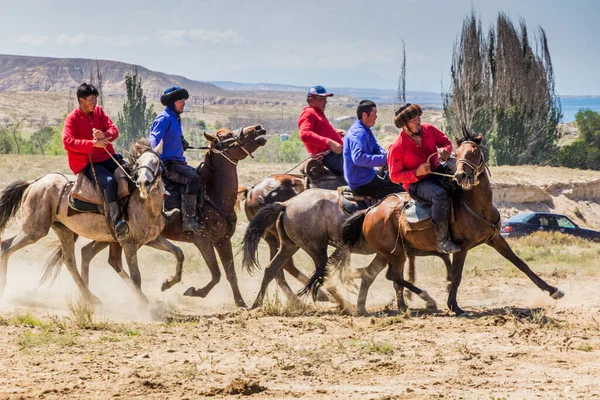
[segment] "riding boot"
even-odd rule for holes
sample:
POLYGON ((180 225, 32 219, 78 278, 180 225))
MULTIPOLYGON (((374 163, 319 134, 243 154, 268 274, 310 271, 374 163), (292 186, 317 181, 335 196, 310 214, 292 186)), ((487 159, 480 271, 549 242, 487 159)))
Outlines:
POLYGON ((118 201, 108 203, 108 212, 112 222, 114 226, 114 229, 117 239, 120 240, 126 237, 129 232, 129 227, 126 221, 122 220, 122 211, 118 201))
POLYGON ((197 194, 182 194, 181 197, 182 224, 182 230, 185 232, 196 232, 200 231, 204 229, 204 225, 200 224, 196 219, 196 214, 197 194))
POLYGON ((448 223, 447 219, 434 224, 436 234, 437 248, 439 253, 451 254, 457 252, 461 250, 460 246, 459 246, 451 241, 449 233, 448 223))

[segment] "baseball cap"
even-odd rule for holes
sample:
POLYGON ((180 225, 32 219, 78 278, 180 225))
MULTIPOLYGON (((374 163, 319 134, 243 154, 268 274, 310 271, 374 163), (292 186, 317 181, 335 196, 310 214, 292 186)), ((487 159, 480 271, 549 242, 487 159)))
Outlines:
POLYGON ((323 96, 327 97, 334 96, 334 94, 332 93, 328 93, 324 87, 322 86, 315 86, 313 87, 312 87, 308 90, 307 97, 316 96, 323 96))

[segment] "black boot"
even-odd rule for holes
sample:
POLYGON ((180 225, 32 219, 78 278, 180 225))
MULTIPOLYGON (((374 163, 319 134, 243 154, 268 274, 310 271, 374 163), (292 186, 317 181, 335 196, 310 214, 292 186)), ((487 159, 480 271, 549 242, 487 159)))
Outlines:
POLYGON ((122 220, 122 213, 121 208, 118 201, 113 201, 115 202, 108 203, 108 212, 112 222, 113 222, 115 233, 118 240, 124 239, 129 232, 129 227, 126 221, 122 220))
POLYGON ((459 246, 451 241, 450 238, 448 226, 448 221, 441 221, 434 224, 435 229, 438 252, 442 253, 449 254, 457 252, 461 250, 460 246, 459 246))
POLYGON ((200 224, 196 219, 196 214, 197 194, 182 194, 181 197, 182 224, 182 230, 185 232, 196 232, 200 231, 204 229, 204 225, 200 224))

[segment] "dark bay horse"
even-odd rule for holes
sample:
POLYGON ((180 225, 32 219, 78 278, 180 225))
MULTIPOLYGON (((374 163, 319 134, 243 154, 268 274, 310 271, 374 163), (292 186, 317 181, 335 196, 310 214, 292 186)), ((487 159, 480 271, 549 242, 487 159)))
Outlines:
MULTIPOLYGON (((358 254, 371 254, 375 252, 364 240, 353 245, 350 249, 342 245, 340 238, 341 227, 349 216, 339 207, 337 191, 321 189, 309 189, 286 201, 263 206, 256 214, 249 224, 243 241, 244 245, 243 265, 250 273, 257 264, 256 254, 259 240, 269 232, 277 234, 277 251, 266 268, 259 292, 252 307, 257 307, 262 304, 268 285, 297 251, 301 248, 312 258, 317 270, 323 270, 328 261, 343 264, 348 255, 348 251, 358 254), (336 250, 329 261, 327 251, 328 244, 334 246, 336 250)), ((359 313, 367 314, 365 306, 368 290, 374 279, 386 266, 385 258, 377 255, 368 267, 357 270, 354 276, 362 278, 357 304, 359 313)), ((346 312, 354 313, 354 308, 331 286, 326 286, 327 290, 346 312)), ((450 265, 448 257, 434 252, 430 254, 424 252, 418 255, 435 255, 444 258, 448 269, 450 265)), ((425 299, 431 306, 433 301, 430 297, 425 299)), ((411 264, 414 268, 414 257, 411 256, 411 264)))
MULTIPOLYGON (((234 265, 231 238, 235 230, 237 218, 235 211, 238 185, 237 164, 266 143, 265 130, 259 125, 245 128, 238 133, 223 129, 212 135, 204 134, 211 145, 205 157, 203 171, 208 172, 206 191, 207 199, 204 205, 204 224, 207 228, 199 233, 190 233, 181 231, 181 220, 178 218, 168 223, 161 232, 162 236, 171 240, 192 243, 199 249, 212 275, 212 279, 205 287, 198 289, 190 286, 183 295, 191 296, 206 297, 212 288, 219 282, 221 274, 215 252, 215 248, 220 258, 227 278, 231 286, 236 305, 240 307, 246 306, 238 286, 234 265)), ((108 245, 108 243, 92 242, 82 248, 82 276, 89 276, 89 263, 94 256, 108 245)), ((179 263, 175 275, 164 283, 162 289, 165 290, 181 281, 182 267, 179 263)), ((111 246, 109 260, 120 263, 120 250, 118 246, 111 246)))
MULTIPOLYGON (((565 295, 562 291, 548 284, 532 271, 525 262, 515 254, 500 233, 500 215, 492 202, 492 190, 481 145, 482 136, 473 137, 464 131, 464 138, 458 140, 457 163, 454 179, 462 189, 460 196, 454 196, 454 221, 451 225, 451 233, 453 241, 461 246, 461 251, 453 254, 451 284, 447 303, 450 310, 461 316, 465 312, 458 306, 456 298, 462 275, 465 260, 469 249, 485 243, 492 247, 524 273, 542 290, 547 291, 553 299, 559 299, 565 295)), ((436 251, 436 237, 433 227, 420 231, 411 231, 402 212, 403 202, 396 197, 391 196, 367 213, 362 212, 349 219, 343 228, 343 239, 349 245, 363 237, 390 264, 386 277, 400 286, 419 294, 422 290, 403 280, 403 270, 406 254, 409 250, 436 251)), ((399 301, 399 307, 406 307, 399 301)), ((320 274, 325 277, 326 271, 320 274)))
MULTIPOLYGON (((100 302, 92 294, 78 272, 75 257, 75 240, 80 236, 103 242, 117 242, 104 215, 91 213, 68 215, 68 195, 72 182, 62 174, 49 174, 35 180, 12 182, 0 195, 0 233, 20 208, 21 212, 20 230, 17 234, 3 240, 1 244, 0 285, 0 296, 5 290, 8 261, 9 257, 16 251, 45 237, 52 228, 60 240, 61 257, 57 267, 64 262, 85 299, 100 302)), ((129 199, 128 208, 130 231, 126 238, 117 243, 124 249, 131 276, 130 282, 142 300, 147 301, 141 290, 141 279, 137 259, 137 251, 143 244, 152 244, 158 248, 171 251, 172 245, 164 238, 159 236, 165 225, 162 210, 163 197, 165 192, 160 173, 160 161, 159 156, 162 150, 162 141, 154 151, 147 140, 143 139, 132 144, 132 163, 136 186, 129 199)), ((52 275, 48 268, 44 276, 52 275)))

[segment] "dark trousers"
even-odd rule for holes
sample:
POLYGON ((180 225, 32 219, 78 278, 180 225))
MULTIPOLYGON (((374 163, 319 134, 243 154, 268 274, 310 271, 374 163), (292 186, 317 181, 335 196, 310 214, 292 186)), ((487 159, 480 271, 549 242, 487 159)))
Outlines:
POLYGON ((172 161, 165 161, 165 169, 164 176, 168 179, 182 185, 185 187, 181 194, 198 194, 201 184, 201 177, 197 174, 196 169, 184 162, 172 161))
POLYGON ((343 153, 335 153, 331 151, 322 158, 323 164, 335 175, 339 176, 343 176, 343 153))
POLYGON ((435 223, 449 220, 450 210, 450 204, 451 198, 443 183, 435 177, 430 176, 423 180, 413 183, 409 187, 409 194, 415 199, 432 203, 432 221, 435 223))
MULTIPOLYGON (((86 177, 87 177, 93 182, 95 182, 94 171, 98 182, 99 187, 103 190, 107 203, 117 201, 118 184, 113 175, 118 166, 110 157, 108 160, 93 163, 93 171, 91 163, 86 166, 83 171, 86 177)), ((125 163, 120 155, 116 154, 113 156, 119 161, 120 165, 125 163)))
POLYGON ((358 187, 352 190, 360 195, 369 196, 380 199, 390 194, 394 193, 403 192, 405 191, 403 187, 379 176, 375 176, 375 178, 370 182, 364 185, 358 187))

